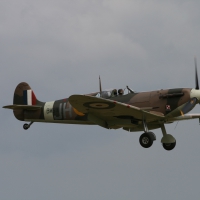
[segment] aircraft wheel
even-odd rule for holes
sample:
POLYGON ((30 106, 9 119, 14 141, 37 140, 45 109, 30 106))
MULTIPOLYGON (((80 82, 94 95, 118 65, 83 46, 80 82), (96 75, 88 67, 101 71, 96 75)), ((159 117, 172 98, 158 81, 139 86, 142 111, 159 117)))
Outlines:
POLYGON ((147 148, 151 147, 153 143, 153 139, 151 134, 149 133, 143 133, 140 137, 139 141, 142 147, 147 148))
POLYGON ((26 130, 30 127, 29 126, 28 124, 24 124, 23 126, 24 130, 26 130))
POLYGON ((176 141, 173 143, 163 143, 163 147, 164 149, 169 151, 173 149, 174 149, 174 148, 176 145, 176 141))

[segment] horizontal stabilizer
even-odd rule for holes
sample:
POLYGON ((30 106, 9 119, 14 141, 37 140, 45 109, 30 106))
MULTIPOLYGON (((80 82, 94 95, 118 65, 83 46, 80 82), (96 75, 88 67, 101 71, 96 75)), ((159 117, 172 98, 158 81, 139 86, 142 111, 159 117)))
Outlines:
POLYGON ((32 105, 34 106, 30 105, 9 105, 2 107, 4 108, 16 110, 37 110, 42 108, 42 106, 36 106, 32 105))

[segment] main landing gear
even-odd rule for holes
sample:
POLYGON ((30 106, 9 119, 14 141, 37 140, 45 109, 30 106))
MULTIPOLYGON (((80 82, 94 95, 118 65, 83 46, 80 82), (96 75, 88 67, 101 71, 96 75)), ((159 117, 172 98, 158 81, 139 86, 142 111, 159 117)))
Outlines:
POLYGON ((32 122, 28 123, 30 124, 25 123, 23 126, 24 130, 26 130, 30 128, 30 126, 34 123, 32 122))
POLYGON ((154 140, 156 140, 156 137, 154 133, 153 132, 149 132, 148 129, 145 118, 143 118, 143 125, 145 133, 144 133, 140 136, 139 141, 142 147, 147 148, 151 147, 153 143, 154 140))
POLYGON ((176 141, 174 137, 171 135, 166 133, 166 130, 164 124, 161 124, 161 128, 163 135, 162 139, 161 140, 162 145, 163 143, 163 147, 164 149, 169 151, 170 150, 174 149, 176 145, 176 141))
POLYGON ((152 132, 146 132, 144 133, 140 136, 140 137, 139 141, 142 147, 147 148, 151 147, 153 143, 154 140, 156 140, 156 137, 154 133, 152 132))
MULTIPOLYGON (((147 148, 151 147, 153 143, 154 140, 156 140, 156 137, 154 133, 153 132, 149 132, 148 129, 146 122, 145 118, 144 120, 143 118, 143 122, 144 132, 146 133, 144 133, 140 136, 139 141, 142 147, 147 148)), ((175 145, 176 147, 176 142, 175 138, 171 135, 166 133, 166 129, 165 128, 164 123, 161 123, 160 125, 163 135, 162 140, 161 138, 161 142, 162 144, 164 149, 169 151, 170 150, 174 149, 175 145)))

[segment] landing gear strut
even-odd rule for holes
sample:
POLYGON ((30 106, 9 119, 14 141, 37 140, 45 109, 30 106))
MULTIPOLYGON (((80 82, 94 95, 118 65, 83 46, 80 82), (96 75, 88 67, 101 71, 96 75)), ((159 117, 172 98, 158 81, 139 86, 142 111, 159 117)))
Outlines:
POLYGON ((30 124, 25 123, 23 126, 24 130, 26 130, 30 128, 30 126, 34 123, 32 122, 28 123, 30 124))

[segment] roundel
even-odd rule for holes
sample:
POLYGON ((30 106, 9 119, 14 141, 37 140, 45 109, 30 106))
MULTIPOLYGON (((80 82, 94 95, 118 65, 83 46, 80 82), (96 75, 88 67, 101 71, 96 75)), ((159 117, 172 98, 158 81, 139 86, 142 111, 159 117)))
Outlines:
POLYGON ((109 109, 115 107, 115 104, 113 103, 107 102, 103 103, 105 102, 86 102, 88 103, 84 103, 83 105, 88 108, 99 109, 109 109))

